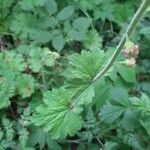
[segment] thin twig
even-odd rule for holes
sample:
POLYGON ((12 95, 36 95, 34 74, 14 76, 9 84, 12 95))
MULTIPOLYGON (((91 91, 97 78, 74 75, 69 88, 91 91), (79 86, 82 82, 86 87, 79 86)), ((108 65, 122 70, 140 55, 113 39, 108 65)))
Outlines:
POLYGON ((92 29, 94 29, 94 24, 93 26, 92 20, 90 16, 86 11, 81 8, 80 9, 86 16, 90 21, 92 29))
POLYGON ((45 74, 44 67, 42 65, 41 73, 43 85, 43 90, 45 91, 47 88, 47 84, 45 74))
POLYGON ((143 1, 133 18, 129 26, 123 36, 117 48, 112 56, 104 68, 93 78, 92 82, 88 83, 90 84, 88 85, 82 89, 80 90, 72 96, 72 99, 74 99, 70 106, 71 108, 77 103, 76 98, 92 84, 94 84, 98 79, 102 78, 105 74, 111 67, 115 61, 115 60, 118 56, 120 52, 124 46, 124 45, 126 41, 126 37, 129 37, 131 34, 135 26, 139 20, 140 18, 143 14, 148 6, 149 2, 149 0, 143 0, 143 1))
POLYGON ((104 148, 104 146, 100 139, 96 136, 97 141, 98 141, 102 148, 104 148))

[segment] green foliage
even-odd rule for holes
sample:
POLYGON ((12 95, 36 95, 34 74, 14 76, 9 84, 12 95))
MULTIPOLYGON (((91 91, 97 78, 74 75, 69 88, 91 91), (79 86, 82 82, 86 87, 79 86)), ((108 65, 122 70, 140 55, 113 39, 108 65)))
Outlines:
POLYGON ((140 111, 143 116, 150 116, 150 101, 148 96, 144 94, 142 94, 141 99, 140 99, 136 97, 131 98, 131 100, 133 104, 136 108, 136 109, 140 111))
POLYGON ((31 10, 38 6, 43 6, 45 4, 46 0, 22 0, 20 3, 22 9, 27 10, 31 10))
POLYGON ((58 51, 61 51, 63 48, 65 43, 64 39, 62 35, 59 35, 55 37, 52 39, 52 44, 54 48, 58 51))
POLYGON ((0 56, 0 67, 1 75, 6 74, 7 74, 8 70, 10 73, 17 74, 25 70, 26 66, 26 63, 25 63, 23 58, 22 55, 15 53, 17 52, 12 51, 8 52, 9 51, 5 51, 1 53, 0 56))
POLYGON ((77 96, 77 98, 75 98, 74 103, 77 104, 81 105, 82 104, 87 104, 91 103, 93 98, 95 94, 93 84, 92 86, 93 79, 99 71, 100 70, 103 68, 104 63, 105 63, 107 58, 105 53, 102 51, 103 52, 94 51, 92 52, 82 51, 81 54, 73 54, 69 56, 69 66, 65 72, 64 74, 67 80, 67 87, 74 91, 76 95, 76 92, 80 92, 80 95, 77 96), (90 64, 92 65, 89 65, 90 64))
POLYGON ((80 116, 78 114, 80 113, 81 109, 78 107, 70 108, 73 106, 70 106, 72 93, 71 93, 67 90, 63 88, 61 88, 56 90, 57 89, 52 90, 52 92, 48 91, 45 93, 44 94, 44 105, 37 107, 37 110, 35 114, 32 119, 35 124, 35 125, 39 126, 43 126, 43 127, 45 131, 49 131, 51 136, 54 138, 62 138, 66 137, 67 134, 72 135, 73 135, 80 129, 82 124, 82 120, 80 116))
MULTIPOLYGON (((106 56, 104 52, 102 50, 101 52, 97 51, 90 52, 84 51, 83 52, 82 50, 81 55, 77 54, 72 54, 74 55, 69 56, 69 66, 66 72, 71 75, 69 77, 68 75, 66 76, 70 79, 69 80, 75 79, 81 82, 89 84, 98 72, 103 66, 104 65, 106 60, 106 56)), ((77 83, 76 81, 75 84, 77 83)))
POLYGON ((112 92, 112 97, 114 102, 115 100, 116 104, 117 105, 114 105, 108 102, 108 104, 104 105, 100 112, 101 120, 106 122, 109 123, 113 123, 117 119, 125 112, 127 107, 129 106, 128 97, 127 92, 122 89, 113 89, 112 92))
POLYGON ((55 0, 0 0, 0 112, 0 150, 62 150, 70 150, 74 149, 81 150, 85 149, 90 150, 104 149, 105 150, 128 149, 139 150, 150 149, 150 92, 149 75, 150 71, 149 54, 150 29, 149 26, 150 14, 149 7, 143 16, 142 20, 136 27, 130 39, 135 45, 139 45, 139 50, 140 54, 136 61, 136 67, 132 68, 125 63, 128 58, 121 53, 114 64, 104 76, 96 81, 92 81, 104 68, 111 57, 127 25, 131 20, 140 3, 139 1, 123 0, 94 0, 90 1, 84 0, 65 0, 61 1, 55 0))
POLYGON ((125 67, 127 66, 119 65, 121 66, 117 66, 117 70, 118 72, 125 81, 131 83, 129 82, 133 83, 131 82, 136 82, 135 70, 131 68, 125 67))
POLYGON ((23 74, 19 76, 18 76, 16 80, 17 84, 17 89, 19 96, 20 94, 22 98, 30 97, 34 92, 34 78, 32 78, 32 76, 24 74, 23 74))
POLYGON ((73 15, 74 11, 74 7, 72 6, 68 6, 64 8, 57 14, 57 16, 58 20, 62 21, 68 19, 73 15))
POLYGON ((15 143, 11 140, 13 140, 15 131, 14 131, 13 127, 13 123, 9 121, 10 120, 5 117, 3 117, 1 121, 2 121, 1 131, 2 129, 1 133, 1 137, 0 141, 1 139, 0 147, 3 149, 10 147, 8 146, 13 146, 15 143))
POLYGON ((14 95, 15 85, 14 87, 13 83, 11 83, 8 79, 4 77, 0 77, 0 109, 4 107, 6 107, 10 105, 9 98, 10 98, 14 95))
POLYGON ((57 142, 51 139, 48 133, 44 133, 43 130, 39 129, 36 129, 34 126, 32 129, 32 132, 29 137, 28 141, 28 145, 30 146, 34 146, 38 144, 39 144, 40 149, 43 149, 46 143, 52 150, 58 149, 59 150, 61 150, 61 148, 57 142))
POLYGON ((91 51, 95 50, 99 50, 102 46, 102 38, 101 38, 96 30, 90 30, 87 34, 86 38, 84 42, 84 44, 85 48, 91 50, 91 51))
POLYGON ((34 72, 38 72, 44 67, 42 66, 52 67, 54 64, 55 63, 55 59, 59 57, 59 54, 55 52, 51 52, 48 48, 32 47, 29 52, 28 62, 29 66, 30 69, 34 72))

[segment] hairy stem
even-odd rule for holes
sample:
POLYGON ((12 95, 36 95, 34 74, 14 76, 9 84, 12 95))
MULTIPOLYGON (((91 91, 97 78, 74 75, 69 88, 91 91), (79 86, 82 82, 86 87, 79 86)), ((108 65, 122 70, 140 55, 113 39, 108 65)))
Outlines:
POLYGON ((149 4, 149 0, 143 0, 143 1, 140 6, 136 13, 135 14, 132 20, 123 36, 118 46, 117 47, 117 48, 108 62, 104 68, 94 77, 93 82, 97 81, 99 79, 104 76, 107 71, 108 71, 115 61, 115 60, 118 56, 120 52, 124 46, 126 41, 126 37, 129 37, 134 29, 136 25, 140 19, 141 15, 142 16, 149 4))
POLYGON ((74 100, 71 104, 70 108, 74 107, 75 104, 76 106, 77 101, 75 99, 84 91, 92 84, 94 84, 98 79, 102 78, 105 74, 111 67, 115 61, 115 60, 118 56, 123 47, 124 47, 127 37, 129 37, 134 29, 135 26, 138 22, 140 18, 143 14, 148 6, 149 2, 149 0, 143 0, 143 1, 140 6, 136 13, 135 14, 131 22, 123 36, 118 46, 117 47, 117 48, 112 56, 109 60, 105 67, 94 77, 92 81, 88 86, 83 88, 73 95, 72 94, 72 99, 74 99, 74 100))

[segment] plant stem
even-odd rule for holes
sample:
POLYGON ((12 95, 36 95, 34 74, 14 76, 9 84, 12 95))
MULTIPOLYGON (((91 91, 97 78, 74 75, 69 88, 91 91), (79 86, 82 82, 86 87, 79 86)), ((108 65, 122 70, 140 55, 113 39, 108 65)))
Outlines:
POLYGON ((47 85, 45 76, 44 67, 42 65, 41 73, 43 85, 43 90, 45 91, 47 89, 47 85))
POLYGON ((142 16, 149 4, 149 0, 143 0, 143 1, 140 6, 136 13, 135 14, 132 20, 123 36, 118 46, 117 47, 117 48, 112 56, 104 68, 94 77, 93 82, 97 81, 99 79, 104 76, 107 71, 108 71, 115 61, 115 60, 118 56, 120 52, 124 46, 126 41, 126 37, 129 37, 134 29, 140 18, 142 16))
POLYGON ((101 146, 103 149, 104 147, 104 146, 100 139, 96 136, 96 138, 98 142, 101 146))
POLYGON ((95 29, 93 24, 92 21, 91 17, 90 16, 86 11, 81 8, 80 9, 86 16, 90 21, 91 22, 91 26, 93 30, 95 29))

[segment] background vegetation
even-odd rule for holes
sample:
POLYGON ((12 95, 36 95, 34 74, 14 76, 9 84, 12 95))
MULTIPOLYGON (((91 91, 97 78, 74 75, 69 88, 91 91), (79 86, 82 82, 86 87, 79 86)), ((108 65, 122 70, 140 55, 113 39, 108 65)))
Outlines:
POLYGON ((0 0, 0 150, 96 150, 100 149, 109 150, 128 150, 132 149, 137 150, 141 150, 150 149, 150 68, 150 9, 148 8, 132 34, 130 40, 139 46, 140 52, 138 59, 136 59, 137 64, 135 68, 124 65, 125 58, 122 53, 119 57, 105 77, 99 80, 93 85, 89 86, 91 80, 112 54, 141 2, 137 0, 56 0, 0 0), (71 95, 75 95, 75 101, 70 101, 71 95), (76 92, 81 94, 76 97, 76 92), (81 91, 87 87, 86 91, 81 91))

